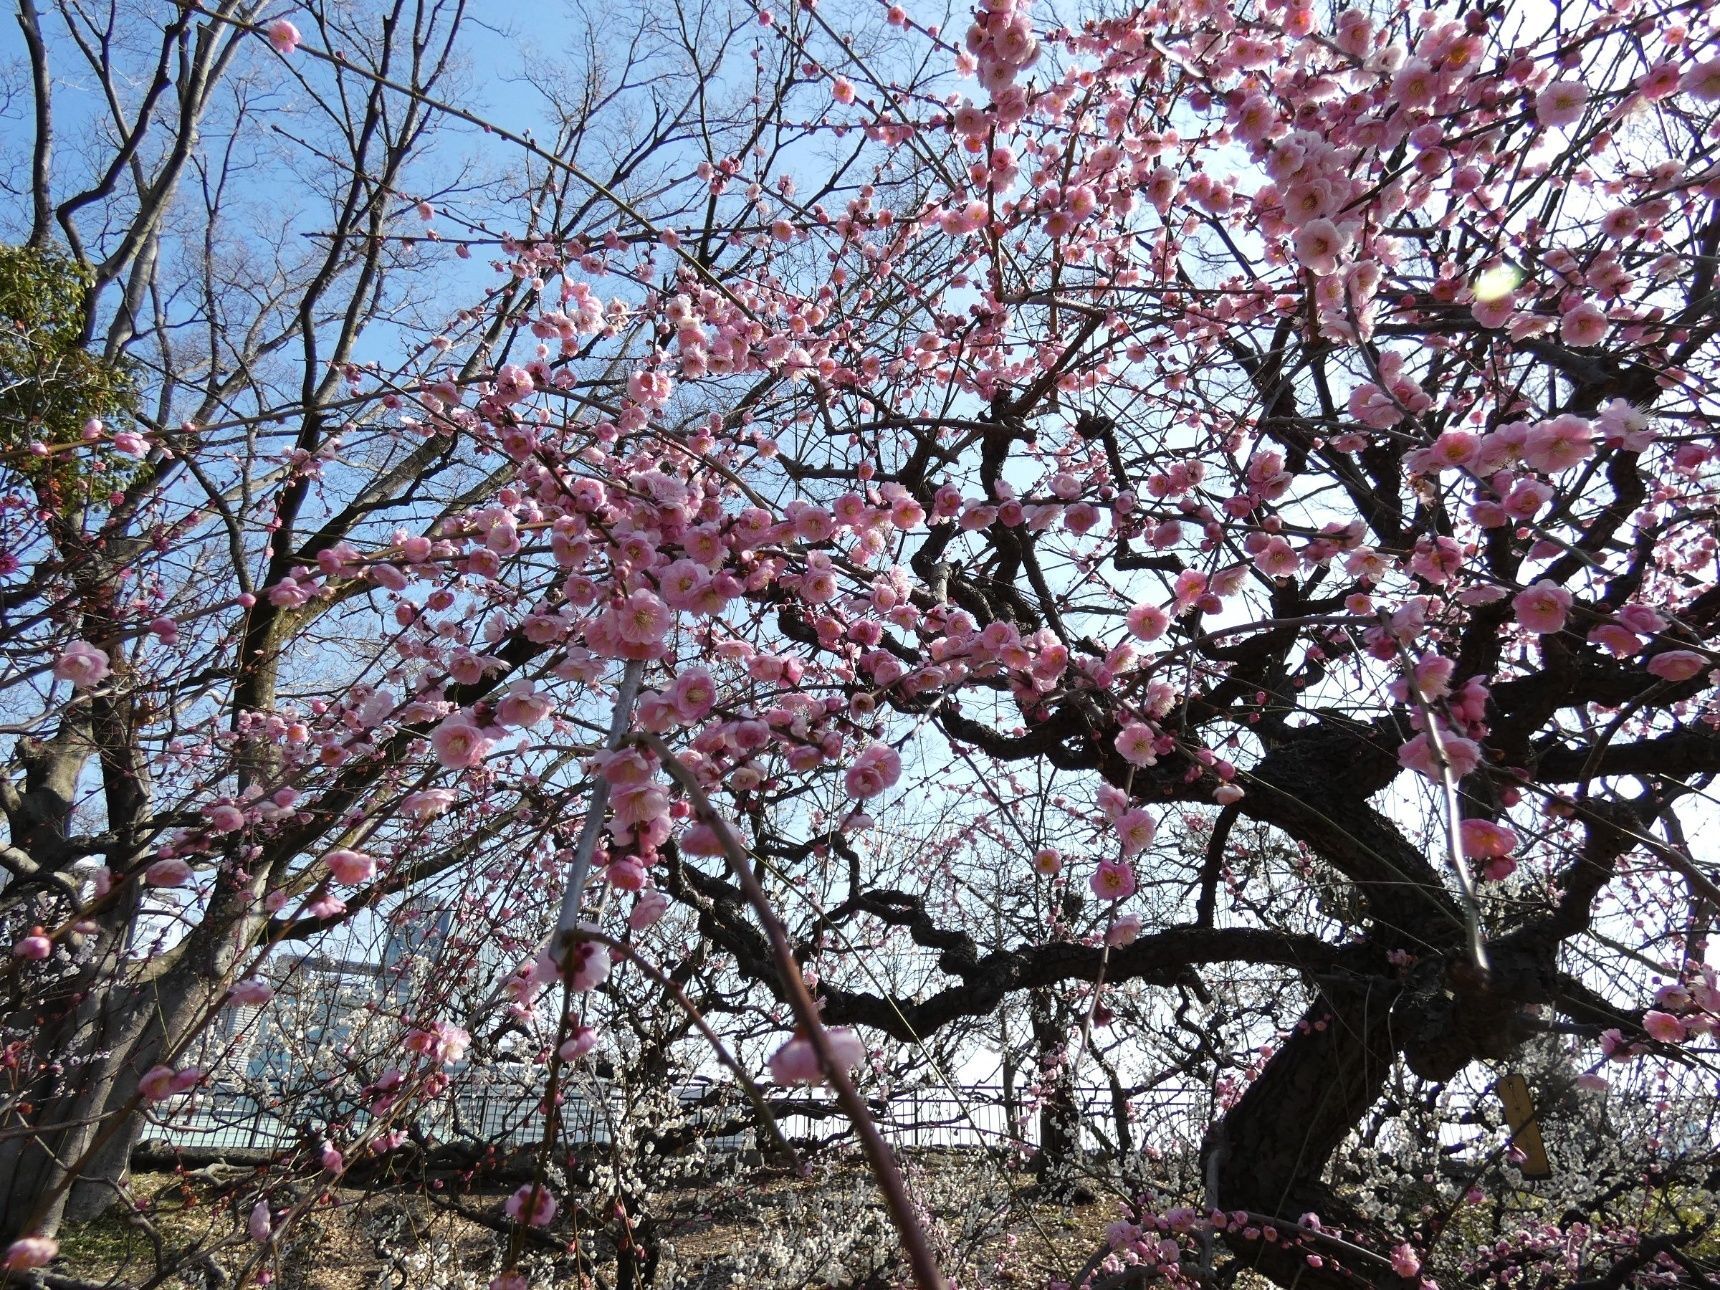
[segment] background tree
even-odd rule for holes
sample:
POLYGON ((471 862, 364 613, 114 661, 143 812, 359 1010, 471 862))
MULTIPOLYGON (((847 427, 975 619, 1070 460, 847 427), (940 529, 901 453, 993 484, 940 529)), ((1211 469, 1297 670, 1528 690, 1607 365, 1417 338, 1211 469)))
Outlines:
MULTIPOLYGON (((542 809, 579 788, 503 779, 517 803, 480 794, 476 826, 431 823, 444 802, 435 789, 410 799, 422 742, 408 721, 391 745, 342 748, 356 698, 374 715, 398 704, 377 690, 412 611, 375 583, 350 543, 419 531, 499 493, 516 467, 468 446, 462 417, 401 417, 416 364, 459 339, 468 356, 437 374, 448 403, 520 339, 531 276, 477 274, 476 309, 437 275, 499 246, 482 224, 504 210, 512 232, 550 246, 597 229, 635 183, 649 194, 653 152, 694 132, 726 129, 684 45, 648 49, 586 65, 586 106, 563 112, 553 142, 502 164, 452 135, 432 96, 455 87, 469 39, 463 5, 313 6, 288 29, 262 26, 258 5, 231 3, 163 15, 24 4, 17 16, 35 92, 34 134, 12 136, 31 181, 21 247, 8 252, 18 340, 7 352, 10 406, 32 412, 9 428, 5 664, 10 723, 5 908, 22 947, 9 972, 8 1030, 33 1056, 12 1067, 0 1161, 6 1238, 109 1205, 149 1097, 137 1081, 155 1066, 172 1066, 270 947, 318 935, 458 866, 482 867, 518 845, 491 814, 542 809), (412 857, 348 902, 335 897, 316 839, 359 840, 380 826, 412 857), (432 200, 462 200, 460 246, 440 255, 432 200), (123 410, 122 373, 136 373, 137 419, 84 431, 83 418, 123 410), (65 483, 104 471, 112 491, 72 497, 65 483), (283 62, 302 37, 339 56, 283 62), (99 88, 99 111, 66 96, 83 79, 99 88)), ((592 302, 568 334, 625 346, 639 325, 619 303, 592 302)))
POLYGON ((89 282, 84 267, 55 251, 28 246, 6 248, 0 254, 0 385, 5 391, 0 416, 8 428, 7 448, 22 471, 30 472, 37 495, 52 509, 79 507, 85 488, 124 484, 128 459, 116 452, 91 454, 89 444, 101 441, 104 428, 126 434, 135 393, 125 365, 102 361, 82 346, 89 282), (88 481, 80 476, 77 458, 87 453, 88 481))

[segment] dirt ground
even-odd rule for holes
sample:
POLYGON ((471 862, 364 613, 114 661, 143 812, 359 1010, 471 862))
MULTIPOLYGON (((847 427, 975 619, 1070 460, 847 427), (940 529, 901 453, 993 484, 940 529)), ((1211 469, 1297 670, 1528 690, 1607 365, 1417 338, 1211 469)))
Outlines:
MULTIPOLYGON (((341 1188, 320 1195, 309 1185, 269 1191, 279 1232, 266 1247, 245 1238, 246 1219, 269 1175, 260 1170, 224 1168, 134 1174, 131 1189, 140 1213, 109 1216, 62 1234, 62 1257, 54 1271, 86 1286, 186 1285, 198 1290, 237 1290, 237 1283, 272 1283, 281 1290, 482 1290, 502 1267, 509 1238, 501 1207, 511 1187, 341 1188)), ((798 1178, 777 1170, 732 1170, 706 1181, 674 1183, 651 1195, 649 1207, 659 1257, 653 1285, 690 1288, 887 1286, 900 1283, 896 1238, 868 1175, 850 1163, 831 1163, 798 1178)), ((1074 1198, 1049 1196, 1031 1176, 1009 1172, 984 1157, 954 1155, 907 1161, 907 1174, 941 1265, 956 1286, 1041 1286, 1075 1279, 1103 1241, 1106 1227, 1120 1215, 1120 1198, 1083 1191, 1074 1198)), ((517 1261, 533 1287, 590 1285, 595 1290, 619 1290, 639 1283, 615 1265, 615 1240, 623 1226, 582 1212, 576 1224, 565 1205, 544 1239, 532 1242, 517 1261)), ((586 1195, 581 1203, 606 1216, 613 1208, 586 1195)))

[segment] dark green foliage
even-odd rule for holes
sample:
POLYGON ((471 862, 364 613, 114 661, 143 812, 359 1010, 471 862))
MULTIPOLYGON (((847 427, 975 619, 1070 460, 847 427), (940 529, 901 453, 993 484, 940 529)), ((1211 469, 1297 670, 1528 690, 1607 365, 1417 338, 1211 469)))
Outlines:
POLYGON ((130 425, 139 397, 129 365, 109 362, 89 350, 83 341, 85 313, 91 282, 89 271, 62 253, 20 246, 0 246, 0 458, 11 471, 28 480, 44 503, 66 505, 101 496, 122 485, 135 463, 112 449, 108 436, 130 425), (108 434, 87 442, 83 428, 90 420, 101 420, 108 434))

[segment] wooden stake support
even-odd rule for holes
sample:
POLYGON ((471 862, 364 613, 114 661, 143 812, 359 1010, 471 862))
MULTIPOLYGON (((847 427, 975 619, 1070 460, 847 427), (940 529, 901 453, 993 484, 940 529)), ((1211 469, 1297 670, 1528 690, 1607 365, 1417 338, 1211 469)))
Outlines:
POLYGON ((1539 1123, 1526 1080, 1519 1074, 1507 1074, 1499 1078, 1496 1085, 1512 1135, 1512 1142, 1526 1157, 1518 1169, 1526 1180, 1543 1180, 1552 1177, 1552 1170, 1545 1148, 1539 1123))

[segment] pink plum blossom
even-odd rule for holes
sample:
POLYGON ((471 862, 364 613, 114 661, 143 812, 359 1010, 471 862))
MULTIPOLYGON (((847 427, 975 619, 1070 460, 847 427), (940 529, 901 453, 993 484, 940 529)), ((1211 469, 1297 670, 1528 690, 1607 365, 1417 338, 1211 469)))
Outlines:
POLYGON ((721 856, 726 852, 716 828, 704 821, 694 821, 679 838, 679 847, 684 854, 695 856, 721 856))
POLYGON ((1135 807, 1125 811, 1117 817, 1115 824, 1123 854, 1127 856, 1138 854, 1149 846, 1156 834, 1156 821, 1149 811, 1142 807, 1135 807))
POLYGON ((209 809, 207 816, 211 830, 218 833, 230 833, 245 827, 245 813, 233 804, 221 804, 209 809))
POLYGON ((1319 275, 1329 275, 1337 272, 1339 259, 1349 242, 1332 220, 1323 217, 1308 221, 1297 230, 1292 241, 1297 260, 1312 272, 1319 275))
POLYGON ((604 869, 604 878, 611 886, 620 891, 635 892, 642 890, 647 880, 646 870, 636 858, 626 856, 613 859, 604 869))
POLYGON ((581 942, 574 945, 570 951, 571 967, 565 974, 569 989, 577 993, 584 993, 594 989, 608 977, 611 966, 611 960, 606 948, 592 942, 581 942))
POLYGON ((844 784, 849 795, 863 800, 874 797, 892 787, 900 777, 901 761, 899 754, 886 744, 872 743, 862 750, 845 773, 844 784))
POLYGON ((1649 1010, 1644 1014, 1642 1022, 1644 1032, 1657 1041, 1664 1043, 1676 1043, 1681 1041, 1687 1036, 1684 1022, 1672 1014, 1658 1010, 1649 1010))
POLYGON ((1683 984, 1675 982, 1663 986, 1656 990, 1654 1000, 1658 1008, 1676 1013, 1689 1008, 1693 1002, 1690 992, 1683 984))
POLYGON ((1591 95, 1587 86, 1576 80, 1562 80, 1551 83, 1537 94, 1534 104, 1536 118, 1543 126, 1555 128, 1572 124, 1581 119, 1591 95))
POLYGON ((110 660, 105 652, 86 641, 76 640, 67 646, 54 663, 52 671, 56 679, 69 682, 77 689, 88 689, 98 684, 110 674, 110 660))
POLYGON ((497 705, 497 722, 503 726, 520 727, 530 727, 539 724, 553 711, 554 702, 548 695, 538 692, 530 681, 521 681, 513 684, 497 705))
POLYGON ((182 886, 192 878, 191 865, 176 856, 156 861, 147 867, 144 873, 144 882, 149 886, 166 888, 182 886))
POLYGON ((46 1266, 57 1256, 59 1248, 56 1239, 43 1236, 27 1236, 14 1241, 7 1247, 0 1267, 9 1272, 26 1272, 46 1266))
POLYGON ((401 807, 412 819, 423 822, 443 813, 451 806, 455 798, 453 791, 448 789, 429 789, 411 793, 401 800, 401 807))
POLYGON ((1130 723, 1125 725, 1115 741, 1116 751, 1127 761, 1136 766, 1151 766, 1157 761, 1154 751, 1156 738, 1149 728, 1138 723, 1130 723))
POLYGON ((1652 675, 1669 682, 1682 682, 1692 679, 1710 666, 1710 662, 1704 655, 1688 650, 1668 650, 1655 655, 1647 661, 1646 668, 1652 675))
POLYGON ((177 1070, 162 1063, 152 1067, 139 1078, 137 1088, 146 1102, 159 1102, 196 1086, 203 1079, 203 1070, 193 1067, 177 1070))
POLYGON ((274 989, 270 984, 260 978, 250 977, 239 981, 229 990, 229 997, 233 1002, 243 1006, 260 1007, 268 1003, 274 995, 274 989))
POLYGON ((653 889, 647 889, 639 894, 628 917, 629 927, 636 931, 643 931, 659 922, 667 912, 670 906, 670 900, 663 892, 653 889))
POLYGON ((1517 844, 1516 834, 1507 827, 1485 819, 1472 818, 1463 820, 1460 827, 1461 843, 1464 855, 1472 859, 1487 859, 1502 858, 1511 854, 1517 844))
MULTIPOLYGON (((1439 780, 1442 776, 1438 752, 1427 733, 1422 732, 1400 747, 1398 757, 1401 765, 1430 779, 1439 780)), ((1476 769, 1482 762, 1480 747, 1472 740, 1443 730, 1441 740, 1447 762, 1456 778, 1460 780, 1476 769)))
POLYGON ((443 721, 432 734, 431 743, 440 764, 449 769, 470 769, 482 763, 493 741, 476 726, 466 714, 462 713, 443 721))
POLYGON ((283 55, 289 55, 295 52, 301 42, 302 37, 297 27, 284 17, 273 21, 266 28, 267 39, 276 52, 283 55))
POLYGON ((1163 635, 1170 622, 1169 615, 1160 607, 1146 602, 1131 607, 1126 616, 1127 625, 1131 634, 1142 641, 1153 641, 1163 635))
POLYGON ((1573 599, 1571 593, 1546 580, 1540 580, 1513 596, 1512 605, 1518 623, 1528 630, 1538 634, 1558 633, 1564 629, 1573 599))
POLYGON ((568 1038, 558 1046, 557 1055, 562 1061, 571 1063, 577 1061, 593 1049, 597 1039, 597 1033, 591 1026, 579 1025, 568 1038))
POLYGON ((1392 1269, 1399 1276, 1406 1279, 1417 1277, 1421 1269, 1421 1263, 1414 1249, 1406 1243, 1400 1243, 1392 1249, 1390 1256, 1392 1269))
POLYGON ((353 850, 342 848, 326 853, 324 863, 336 880, 346 885, 357 885, 371 878, 376 872, 376 861, 369 855, 353 850))
POLYGON ((1605 336, 1608 326, 1607 316, 1599 307, 1590 302, 1584 302, 1565 312, 1560 319, 1560 334, 1567 344, 1579 347, 1586 347, 1598 344, 1605 336))
MULTIPOLYGON (((814 1045, 803 1033, 798 1033, 777 1050, 769 1060, 773 1080, 782 1085, 825 1083, 824 1074, 814 1045)), ((867 1057, 865 1045, 853 1030, 842 1028, 826 1028, 825 1035, 837 1064, 847 1071, 861 1064, 867 1057)))
POLYGON ((421 1054, 437 1066, 461 1061, 470 1043, 470 1035, 466 1030, 450 1022, 440 1020, 408 1032, 402 1044, 407 1051, 421 1054))
POLYGON ((503 1208, 507 1217, 526 1226, 535 1227, 545 1227, 550 1224, 558 1210, 558 1203, 546 1186, 530 1183, 522 1186, 512 1193, 503 1208))
POLYGON ((1711 57, 1693 64, 1685 69, 1679 80, 1679 90, 1700 102, 1709 103, 1720 101, 1720 57, 1711 57))
POLYGON ((1090 886, 1095 896, 1102 900, 1114 902, 1128 899, 1136 891, 1136 879, 1132 867, 1124 860, 1101 860, 1090 881, 1090 886))
POLYGON ((1524 445, 1523 458, 1527 465, 1546 474, 1556 474, 1582 462, 1593 454, 1592 428, 1588 420, 1574 415, 1567 414, 1532 426, 1524 445))

